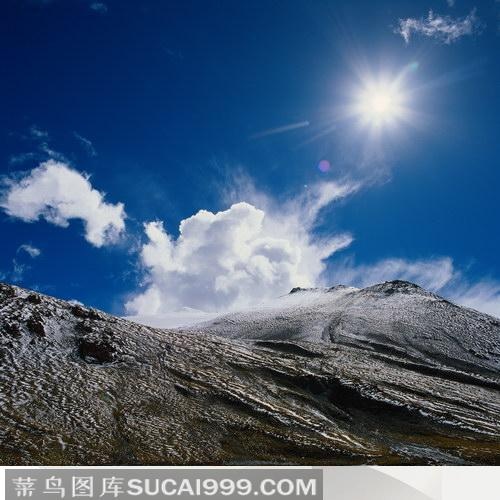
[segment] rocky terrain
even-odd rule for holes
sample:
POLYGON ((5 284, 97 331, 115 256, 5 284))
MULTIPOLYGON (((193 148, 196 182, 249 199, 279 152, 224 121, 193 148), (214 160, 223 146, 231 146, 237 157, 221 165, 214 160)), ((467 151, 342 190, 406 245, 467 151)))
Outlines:
POLYGON ((228 315, 189 329, 165 330, 152 328, 12 286, 0 284, 0 461, 1 465, 210 464, 500 464, 500 320, 460 307, 407 282, 390 282, 360 290, 338 286, 327 290, 297 290, 265 307, 228 315))

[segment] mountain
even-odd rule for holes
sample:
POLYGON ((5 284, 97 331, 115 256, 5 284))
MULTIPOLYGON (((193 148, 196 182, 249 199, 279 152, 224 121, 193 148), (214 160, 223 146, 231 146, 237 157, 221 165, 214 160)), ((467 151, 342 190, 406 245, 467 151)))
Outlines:
POLYGON ((289 294, 263 306, 221 316, 211 321, 189 328, 229 338, 318 342, 330 342, 335 344, 352 345, 362 348, 395 353, 405 358, 436 366, 448 366, 455 369, 490 375, 495 378, 500 375, 500 320, 467 308, 460 307, 412 283, 397 280, 359 289, 340 285, 327 289, 307 289, 295 288, 289 294))
POLYGON ((340 287, 324 290, 297 290, 267 306, 228 315, 188 329, 165 330, 149 327, 10 285, 0 285, 0 461, 1 465, 210 464, 500 464, 500 322, 492 317, 459 307, 412 284, 396 281, 361 289, 340 287))

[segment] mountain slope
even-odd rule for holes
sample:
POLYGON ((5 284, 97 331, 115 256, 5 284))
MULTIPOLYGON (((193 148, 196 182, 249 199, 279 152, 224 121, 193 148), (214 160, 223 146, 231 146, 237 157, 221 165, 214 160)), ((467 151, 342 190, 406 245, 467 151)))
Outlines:
POLYGON ((427 312, 412 311, 413 321, 401 325, 403 340, 379 318, 399 318, 398 306, 392 296, 403 296, 408 285, 396 284, 397 291, 387 292, 391 285, 384 285, 379 299, 376 287, 366 293, 345 288, 337 300, 345 302, 341 318, 328 310, 320 339, 306 336, 307 326, 331 300, 322 298, 322 307, 311 305, 315 301, 296 291, 295 307, 260 323, 262 338, 248 339, 253 327, 238 318, 220 320, 236 339, 212 334, 216 325, 187 331, 154 329, 9 285, 0 285, 0 463, 4 465, 185 464, 253 464, 260 463, 355 464, 500 463, 500 402, 497 347, 498 329, 494 319, 459 307, 453 315, 443 304, 445 319, 435 325, 436 318, 427 312), (440 331, 448 324, 465 325, 472 340, 466 340, 462 331, 451 338, 451 330, 440 331), (438 337, 436 349, 418 339, 427 332, 438 337), (280 325, 279 338, 273 337, 270 323, 280 325), (374 308, 378 304, 371 322, 363 313, 374 308), (283 325, 289 323, 293 332, 287 336, 283 325), (301 320, 291 316, 301 306, 301 320), (477 353, 464 354, 472 344, 477 353), (384 307, 385 294, 390 300, 384 307))
POLYGON ((500 372, 500 320, 482 313, 455 305, 446 300, 411 283, 400 281, 393 281, 361 289, 339 286, 328 289, 297 289, 265 306, 225 315, 203 324, 190 327, 191 331, 201 330, 228 338, 239 338, 269 340, 302 340, 312 342, 330 342, 337 344, 354 345, 368 349, 396 352, 405 357, 417 359, 421 362, 487 374, 497 377, 500 372))

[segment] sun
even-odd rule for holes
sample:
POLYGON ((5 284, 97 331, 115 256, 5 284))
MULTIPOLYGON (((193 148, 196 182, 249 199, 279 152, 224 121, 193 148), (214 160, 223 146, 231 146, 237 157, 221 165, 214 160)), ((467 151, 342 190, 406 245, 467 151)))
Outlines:
POLYGON ((404 117, 405 111, 405 96, 397 81, 392 82, 388 81, 380 81, 366 83, 357 91, 354 104, 354 114, 365 124, 377 127, 393 124, 404 117))

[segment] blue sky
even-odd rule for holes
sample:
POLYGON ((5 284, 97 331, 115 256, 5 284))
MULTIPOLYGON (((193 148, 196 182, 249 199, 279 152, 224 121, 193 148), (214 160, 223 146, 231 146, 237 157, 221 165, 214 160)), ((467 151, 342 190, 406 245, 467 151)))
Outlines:
POLYGON ((3 2, 0 23, 2 72, 0 95, 3 118, 0 139, 2 190, 0 276, 4 280, 117 313, 158 314, 185 307, 219 310, 248 305, 259 299, 285 292, 290 284, 323 285, 342 281, 359 286, 383 279, 409 278, 465 304, 500 316, 500 291, 498 203, 499 169, 499 3, 494 0, 417 1, 165 2, 27 0, 3 2), (381 90, 404 100, 404 109, 390 112, 375 124, 365 101, 381 90), (206 209, 185 225, 186 235, 178 241, 180 222, 206 209), (396 91, 387 91, 394 81, 400 82, 396 91), (229 208, 239 201, 248 205, 229 208))

